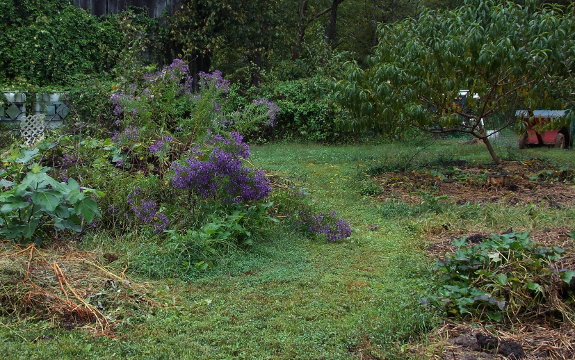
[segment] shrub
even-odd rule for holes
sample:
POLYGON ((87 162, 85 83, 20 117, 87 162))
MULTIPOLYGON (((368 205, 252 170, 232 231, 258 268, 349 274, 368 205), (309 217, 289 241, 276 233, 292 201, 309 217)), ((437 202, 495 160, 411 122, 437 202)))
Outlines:
POLYGON ((331 91, 325 79, 319 76, 310 78, 276 83, 269 85, 260 92, 261 96, 271 99, 281 110, 276 119, 274 136, 278 138, 320 142, 340 142, 347 141, 354 134, 345 132, 338 127, 342 114, 333 104, 331 91))
POLYGON ((136 271, 158 278, 167 277, 177 277, 188 278, 199 272, 213 267, 220 257, 239 246, 252 245, 258 234, 271 222, 277 222, 277 220, 267 215, 267 210, 274 204, 268 203, 248 206, 237 204, 233 205, 230 213, 215 213, 211 215, 206 223, 197 229, 165 230, 169 237, 159 245, 154 243, 146 243, 134 264, 136 271))
POLYGON ((110 71, 116 63, 115 55, 125 48, 125 38, 119 25, 121 16, 110 16, 101 19, 93 16, 64 0, 36 1, 15 1, 7 0, 0 3, 0 40, 8 51, 3 52, 0 62, 3 71, 0 75, 0 81, 21 84, 23 79, 33 85, 55 84, 70 85, 73 77, 80 74, 102 74, 110 71))
POLYGON ((216 134, 209 134, 205 142, 208 148, 204 150, 197 146, 186 158, 172 164, 172 185, 176 188, 189 190, 195 196, 206 198, 216 198, 221 201, 229 203, 261 200, 267 197, 271 189, 270 183, 262 171, 248 168, 243 165, 243 160, 249 157, 249 148, 238 133, 231 133, 229 138, 216 134))

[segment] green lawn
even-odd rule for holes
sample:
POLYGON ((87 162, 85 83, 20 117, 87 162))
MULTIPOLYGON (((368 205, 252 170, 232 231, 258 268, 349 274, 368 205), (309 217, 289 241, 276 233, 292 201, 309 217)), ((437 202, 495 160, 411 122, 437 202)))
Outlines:
MULTIPOLYGON (((154 305, 118 309, 122 314, 115 337, 95 337, 85 330, 62 330, 45 321, 35 322, 5 317, 0 318, 0 359, 263 359, 344 359, 371 358, 399 359, 423 357, 404 352, 408 344, 425 340, 425 335, 439 320, 432 312, 418 307, 417 299, 432 285, 427 269, 432 259, 425 254, 425 225, 434 219, 433 214, 399 219, 384 215, 381 205, 360 191, 365 182, 363 171, 371 167, 404 161, 421 161, 447 157, 489 162, 488 154, 479 146, 463 146, 453 141, 421 142, 412 144, 402 143, 362 146, 330 146, 283 144, 252 147, 252 160, 255 165, 304 188, 316 208, 326 211, 335 211, 350 222, 354 232, 350 239, 336 243, 304 238, 296 229, 284 229, 280 232, 270 231, 267 238, 245 251, 236 252, 214 269, 196 279, 187 282, 172 279, 152 280, 127 272, 135 282, 145 285, 146 293, 154 305), (376 230, 369 229, 366 225, 378 225, 376 230)), ((138 246, 133 240, 109 239, 97 235, 87 237, 82 245, 86 249, 122 251, 126 260, 138 246)), ((511 152, 506 156, 549 158, 566 166, 573 166, 573 152, 544 149, 529 149, 519 153, 511 152)), ((505 226, 509 215, 494 208, 497 226, 505 226)), ((450 217, 452 213, 448 211, 437 216, 450 217)))

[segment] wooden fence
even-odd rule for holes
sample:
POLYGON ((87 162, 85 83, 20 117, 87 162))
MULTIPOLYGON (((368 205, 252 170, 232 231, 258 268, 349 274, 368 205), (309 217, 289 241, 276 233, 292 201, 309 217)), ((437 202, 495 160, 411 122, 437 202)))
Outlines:
POLYGON ((163 15, 164 11, 171 15, 179 7, 183 0, 73 0, 75 5, 89 12, 93 15, 100 16, 120 12, 127 9, 131 6, 141 8, 145 8, 150 16, 155 18, 163 15))

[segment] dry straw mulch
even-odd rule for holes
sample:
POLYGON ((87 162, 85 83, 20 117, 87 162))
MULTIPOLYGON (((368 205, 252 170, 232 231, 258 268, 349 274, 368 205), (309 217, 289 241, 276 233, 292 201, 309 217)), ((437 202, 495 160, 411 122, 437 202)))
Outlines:
POLYGON ((0 314, 23 317, 50 320, 66 329, 83 328, 89 329, 98 334, 112 336, 119 319, 123 316, 122 309, 126 307, 133 309, 152 302, 145 297, 145 288, 141 285, 136 285, 126 277, 123 271, 115 272, 108 266, 103 265, 96 253, 79 251, 71 247, 55 249, 41 249, 33 245, 20 247, 4 242, 0 247, 0 314))

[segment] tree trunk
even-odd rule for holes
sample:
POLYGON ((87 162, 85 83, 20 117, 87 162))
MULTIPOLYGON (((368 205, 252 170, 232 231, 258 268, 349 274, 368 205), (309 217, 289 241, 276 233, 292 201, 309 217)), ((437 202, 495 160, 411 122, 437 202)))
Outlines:
POLYGON ((252 86, 259 87, 262 80, 261 71, 263 64, 262 53, 257 49, 249 58, 250 62, 254 65, 251 68, 250 75, 251 79, 250 80, 252 86))
POLYGON ((328 45, 333 49, 335 45, 336 36, 336 32, 337 14, 338 6, 345 0, 333 0, 332 2, 329 20, 328 24, 326 28, 326 37, 328 45))
POLYGON ((307 24, 305 20, 305 13, 307 9, 307 0, 302 0, 298 13, 298 32, 296 42, 293 49, 292 56, 292 61, 299 59, 301 46, 304 37, 307 24))
POLYGON ((489 141, 488 137, 483 137, 482 140, 486 146, 489 153, 496 165, 500 165, 501 162, 499 158, 495 152, 492 146, 490 141, 489 141))
POLYGON ((296 41, 292 54, 292 61, 299 59, 300 55, 301 46, 304 38, 306 29, 307 29, 308 25, 316 19, 331 11, 334 3, 338 5, 345 0, 334 0, 331 6, 315 14, 309 19, 305 19, 305 15, 307 8, 307 0, 302 0, 299 11, 298 29, 298 33, 296 41))

